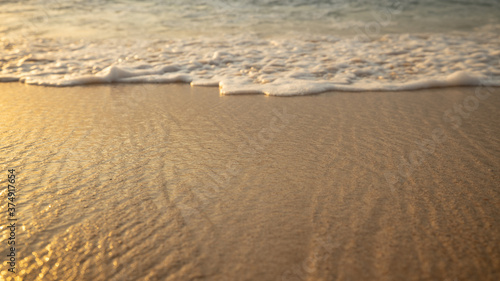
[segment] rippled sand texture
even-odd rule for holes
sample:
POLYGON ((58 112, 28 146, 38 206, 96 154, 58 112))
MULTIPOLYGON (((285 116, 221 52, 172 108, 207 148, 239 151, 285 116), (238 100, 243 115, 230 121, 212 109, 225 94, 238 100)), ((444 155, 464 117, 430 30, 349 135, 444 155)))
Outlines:
MULTIPOLYGON (((456 88, 409 92, 328 93, 323 95, 288 98, 257 96, 219 96, 215 88, 193 88, 183 85, 115 85, 63 88, 34 87, 11 83, 0 85, 0 173, 3 187, 9 169, 16 168, 18 195, 18 274, 12 276, 2 264, 0 279, 6 280, 71 280, 500 280, 500 110, 500 89, 480 90, 483 100, 473 99, 475 88, 456 88), (462 113, 453 114, 454 105, 468 102, 462 113), (454 121, 443 122, 443 114, 451 108, 454 121), (434 136, 436 140, 421 149, 418 144, 434 136), (414 159, 413 164, 401 165, 401 159, 414 159), (463 113, 460 126, 455 117, 463 113)), ((0 224, 6 226, 6 193, 1 189, 0 224)), ((0 246, 5 261, 7 231, 2 231, 0 246)))

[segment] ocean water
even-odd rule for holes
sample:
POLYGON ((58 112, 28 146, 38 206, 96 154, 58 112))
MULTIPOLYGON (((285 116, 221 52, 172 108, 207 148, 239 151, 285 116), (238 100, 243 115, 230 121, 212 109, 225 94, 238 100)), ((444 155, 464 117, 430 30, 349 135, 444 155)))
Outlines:
POLYGON ((208 1, 103 1, 52 1, 39 0, 35 1, 0 1, 0 82, 17 81, 31 85, 69 86, 93 83, 190 83, 194 86, 219 86, 221 94, 260 93, 271 95, 296 95, 311 94, 332 90, 348 91, 407 90, 435 87, 485 85, 500 86, 500 0, 447 0, 431 1, 389 0, 385 1, 351 0, 312 1, 300 0, 277 1, 265 0, 243 1, 228 0, 208 1))

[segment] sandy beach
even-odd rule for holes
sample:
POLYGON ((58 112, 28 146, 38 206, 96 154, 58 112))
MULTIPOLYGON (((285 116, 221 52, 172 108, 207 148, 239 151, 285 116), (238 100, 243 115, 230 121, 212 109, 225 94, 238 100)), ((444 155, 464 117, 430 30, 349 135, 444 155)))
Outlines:
POLYGON ((0 208, 2 266, 0 276, 2 280, 404 280, 500 280, 500 88, 479 87, 436 89, 402 92, 331 92, 313 96, 269 97, 262 95, 220 96, 217 88, 170 84, 117 84, 60 88, 29 86, 18 83, 0 83, 0 178, 2 185, 0 208), (7 272, 8 227, 6 182, 9 169, 16 169, 16 275, 7 272))

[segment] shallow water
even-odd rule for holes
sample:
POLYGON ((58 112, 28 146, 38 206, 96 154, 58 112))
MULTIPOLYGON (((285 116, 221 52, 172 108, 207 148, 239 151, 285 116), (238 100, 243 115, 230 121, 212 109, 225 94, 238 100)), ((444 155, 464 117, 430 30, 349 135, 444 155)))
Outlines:
MULTIPOLYGON (((293 0, 280 1, 268 0, 238 1, 233 0, 193 1, 172 0, 168 1, 74 1, 33 0, 20 3, 13 1, 2 1, 3 34, 21 33, 56 36, 69 36, 78 38, 82 36, 97 37, 120 37, 163 38, 174 34, 188 36, 206 34, 213 36, 224 34, 240 34, 244 32, 253 32, 270 35, 281 35, 285 33, 300 31, 317 34, 337 36, 343 34, 356 34, 359 26, 364 32, 365 25, 377 21, 383 24, 383 32, 407 33, 412 32, 448 32, 456 30, 471 31, 478 27, 500 23, 500 3, 494 0, 466 0, 462 1, 446 0, 435 1, 385 0, 380 1, 358 0, 323 1, 293 0)), ((374 30, 375 26, 369 26, 369 30, 374 30)))

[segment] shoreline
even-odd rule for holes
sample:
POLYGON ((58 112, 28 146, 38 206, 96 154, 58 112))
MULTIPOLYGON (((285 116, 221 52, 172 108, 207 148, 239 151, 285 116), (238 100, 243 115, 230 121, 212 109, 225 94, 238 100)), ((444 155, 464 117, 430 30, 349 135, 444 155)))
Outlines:
POLYGON ((481 88, 490 89, 489 91, 495 91, 496 89, 500 89, 500 86, 492 84, 486 84, 484 83, 467 85, 445 86, 434 86, 421 88, 398 90, 385 90, 381 89, 367 90, 325 90, 317 92, 302 94, 270 94, 262 92, 250 91, 243 91, 240 93, 231 93, 227 94, 220 92, 222 91, 221 86, 213 85, 193 85, 189 82, 150 83, 144 82, 113 82, 81 84, 71 85, 72 84, 64 85, 45 85, 27 84, 17 80, 9 81, 11 80, 0 81, 0 84, 19 84, 27 86, 54 88, 92 87, 101 86, 131 86, 160 85, 164 86, 173 85, 177 85, 188 86, 192 88, 211 89, 209 88, 219 89, 219 95, 224 96, 261 95, 271 97, 289 97, 312 96, 325 94, 342 93, 351 93, 355 94, 370 93, 404 93, 432 91, 437 90, 470 89, 474 88, 476 90, 481 88))

